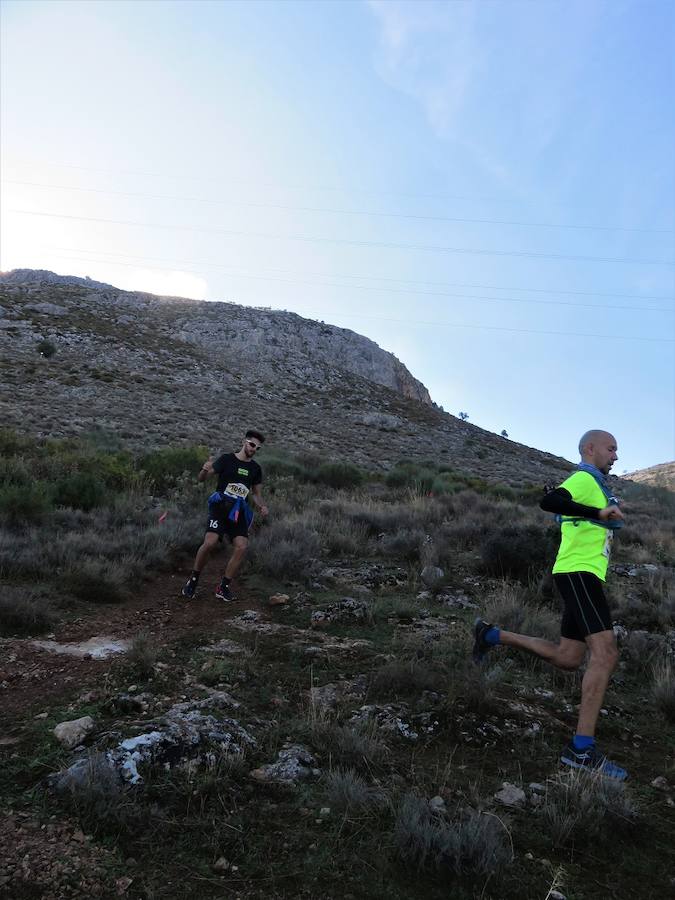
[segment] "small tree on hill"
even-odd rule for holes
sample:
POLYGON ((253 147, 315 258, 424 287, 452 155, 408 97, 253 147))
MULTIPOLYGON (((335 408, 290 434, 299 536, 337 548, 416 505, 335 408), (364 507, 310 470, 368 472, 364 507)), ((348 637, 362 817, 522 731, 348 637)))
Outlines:
POLYGON ((49 341, 45 339, 39 342, 37 346, 37 351, 45 358, 51 358, 56 352, 56 348, 54 344, 49 341))

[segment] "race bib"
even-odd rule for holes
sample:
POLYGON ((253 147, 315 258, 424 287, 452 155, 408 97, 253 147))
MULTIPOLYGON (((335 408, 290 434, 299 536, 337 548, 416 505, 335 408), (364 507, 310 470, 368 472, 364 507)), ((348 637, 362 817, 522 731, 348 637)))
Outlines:
POLYGON ((229 483, 223 491, 226 496, 233 498, 238 498, 245 499, 249 493, 249 489, 244 485, 240 483, 229 483))

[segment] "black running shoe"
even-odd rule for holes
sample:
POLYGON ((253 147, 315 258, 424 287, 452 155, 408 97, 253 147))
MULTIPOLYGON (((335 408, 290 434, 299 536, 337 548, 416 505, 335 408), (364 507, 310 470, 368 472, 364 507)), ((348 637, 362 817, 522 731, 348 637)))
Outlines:
POLYGON ((485 634, 495 626, 483 620, 480 617, 475 620, 474 627, 474 643, 472 653, 473 659, 476 664, 480 664, 488 653, 495 646, 485 641, 485 634))
POLYGON ((195 594, 197 586, 197 580, 191 577, 186 583, 183 587, 181 591, 182 596, 188 599, 192 599, 195 594))
POLYGON ((570 768, 581 769, 598 772, 606 777, 621 781, 625 781, 628 777, 627 771, 609 760, 594 746, 582 751, 576 750, 572 741, 562 751, 560 762, 570 768))
POLYGON ((224 602, 232 602, 236 599, 230 590, 229 585, 222 580, 215 594, 216 598, 224 602))

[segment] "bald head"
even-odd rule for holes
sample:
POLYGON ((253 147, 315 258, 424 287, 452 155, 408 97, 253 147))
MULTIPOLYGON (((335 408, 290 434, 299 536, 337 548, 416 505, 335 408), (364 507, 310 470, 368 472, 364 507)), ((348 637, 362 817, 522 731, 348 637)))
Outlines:
POLYGON ((617 441, 611 433, 601 430, 594 429, 586 432, 579 441, 579 452, 583 461, 594 465, 607 475, 614 462, 618 459, 617 452, 617 441))

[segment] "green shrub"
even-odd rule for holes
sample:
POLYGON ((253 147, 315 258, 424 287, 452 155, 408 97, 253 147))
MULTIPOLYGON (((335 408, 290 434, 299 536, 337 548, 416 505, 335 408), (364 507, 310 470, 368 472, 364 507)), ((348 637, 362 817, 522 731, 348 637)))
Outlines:
POLYGON ((45 339, 40 341, 37 345, 36 349, 43 357, 47 358, 51 358, 56 352, 56 346, 51 342, 45 339))
POLYGON ((41 523, 52 507, 51 492, 47 484, 36 482, 32 484, 8 484, 0 487, 0 519, 11 528, 22 527, 26 525, 41 523))
POLYGON ((102 505, 106 496, 106 490, 100 479, 88 472, 78 472, 58 480, 53 487, 53 502, 57 505, 88 511, 102 505))
POLYGON ((527 583, 534 574, 552 561, 555 555, 555 543, 549 530, 536 526, 512 527, 503 527, 487 539, 483 544, 480 551, 484 569, 487 574, 499 577, 509 577, 527 583))
POLYGON ((142 476, 136 469, 132 455, 124 450, 113 453, 100 453, 93 457, 88 467, 108 488, 117 491, 132 489, 138 486, 142 476))
POLYGON ((42 633, 49 630, 54 625, 54 618, 43 596, 37 590, 27 591, 16 586, 2 586, 0 597, 0 634, 13 634, 29 635, 42 633))
POLYGON ((196 477, 208 454, 204 448, 199 447, 183 448, 169 447, 143 456, 140 461, 140 468, 145 472, 151 483, 154 490, 160 493, 165 493, 173 487, 177 479, 185 473, 191 474, 196 477))
POLYGON ((422 466, 406 462, 403 464, 399 464, 389 471, 385 477, 385 483, 388 487, 397 488, 411 488, 416 491, 422 493, 427 493, 431 491, 437 473, 432 469, 423 468, 422 466))
POLYGON ((317 468, 314 478, 317 483, 325 484, 336 489, 344 489, 353 488, 361 484, 364 479, 364 474, 358 467, 353 464, 344 462, 326 462, 317 468))
POLYGON ((289 455, 281 456, 269 454, 264 457, 264 472, 266 477, 271 476, 272 478, 287 477, 291 477, 301 481, 310 481, 310 476, 309 471, 303 463, 294 458, 289 455))
POLYGON ((451 473, 442 473, 435 477, 431 485, 431 493, 434 495, 454 495, 465 489, 466 485, 462 479, 451 473))
POLYGON ((29 467, 29 465, 22 457, 14 456, 0 456, 0 485, 16 484, 26 486, 31 484, 35 479, 29 467))
POLYGON ((28 450, 32 446, 32 442, 25 438, 19 436, 15 430, 10 428, 2 428, 0 431, 0 456, 11 456, 19 454, 28 450))
POLYGON ((115 603, 122 602, 126 596, 121 572, 110 566, 97 560, 84 560, 79 564, 73 567, 64 574, 62 581, 64 589, 69 592, 78 599, 94 603, 115 603))

